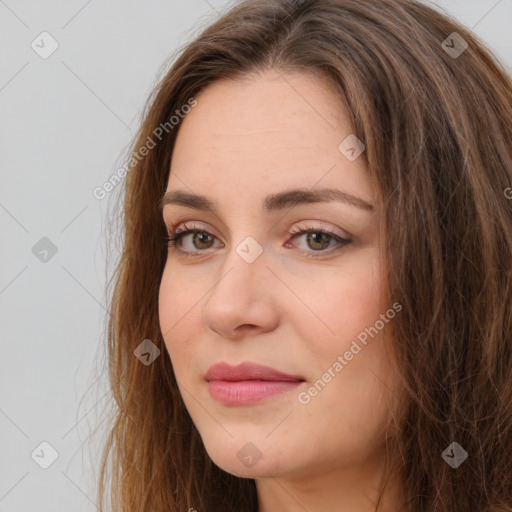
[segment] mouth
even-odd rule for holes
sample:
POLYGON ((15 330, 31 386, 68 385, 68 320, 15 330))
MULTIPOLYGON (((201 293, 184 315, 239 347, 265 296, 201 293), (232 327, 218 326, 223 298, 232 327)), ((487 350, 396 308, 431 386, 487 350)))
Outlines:
POLYGON ((249 362, 245 362, 237 366, 232 366, 223 362, 211 366, 205 375, 211 397, 217 401, 226 405, 241 405, 259 402, 265 399, 294 389, 306 380, 302 376, 288 374, 269 367, 249 362))

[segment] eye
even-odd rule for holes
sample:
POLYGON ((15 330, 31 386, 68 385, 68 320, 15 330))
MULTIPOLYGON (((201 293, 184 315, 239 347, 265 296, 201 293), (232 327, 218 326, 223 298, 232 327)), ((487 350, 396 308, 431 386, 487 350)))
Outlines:
MULTIPOLYGON (((294 240, 305 236, 305 242, 311 250, 305 249, 299 249, 299 252, 308 257, 317 258, 331 254, 338 251, 353 241, 349 238, 345 238, 331 231, 325 229, 323 226, 306 228, 302 226, 297 226, 297 229, 288 233, 294 240)), ((165 238, 168 249, 173 248, 178 252, 184 255, 193 257, 198 256, 203 252, 213 247, 213 243, 216 238, 213 234, 194 224, 190 225, 184 224, 176 229, 172 229, 169 237, 165 238), (191 240, 192 248, 187 249, 183 249, 184 241, 191 235, 191 240)), ((290 243, 286 242, 285 247, 290 247, 290 243)))
POLYGON ((186 255, 196 256, 198 252, 204 252, 205 249, 210 249, 212 246, 212 242, 215 238, 215 236, 207 231, 193 224, 191 226, 184 224, 175 230, 171 229, 170 237, 165 238, 168 249, 174 247, 177 251, 186 255), (192 249, 183 249, 183 241, 190 235, 192 235, 192 246, 200 251, 195 251, 192 249))
MULTIPOLYGON (((297 230, 291 231, 289 233, 293 239, 300 238, 305 236, 305 240, 306 246, 313 249, 312 251, 305 249, 299 249, 299 251, 308 257, 317 258, 329 255, 340 250, 345 246, 352 242, 351 238, 346 238, 326 229, 322 226, 309 228, 302 226, 297 226, 297 230), (329 247, 329 250, 323 250, 329 247), (335 241, 334 245, 330 244, 335 241)), ((289 247, 290 243, 285 245, 289 247)))

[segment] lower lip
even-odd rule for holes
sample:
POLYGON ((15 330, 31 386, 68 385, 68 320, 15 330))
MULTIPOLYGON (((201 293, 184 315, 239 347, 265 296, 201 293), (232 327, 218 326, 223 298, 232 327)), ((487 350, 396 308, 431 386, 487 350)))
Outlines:
POLYGON ((248 404, 260 401, 268 397, 288 391, 296 388, 303 381, 268 381, 258 380, 236 381, 214 380, 208 382, 208 387, 210 395, 216 400, 224 404, 233 405, 239 405, 248 404))

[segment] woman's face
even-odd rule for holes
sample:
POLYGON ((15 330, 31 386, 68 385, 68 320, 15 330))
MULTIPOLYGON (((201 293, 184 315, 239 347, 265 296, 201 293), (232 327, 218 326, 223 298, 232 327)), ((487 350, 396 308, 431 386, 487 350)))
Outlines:
POLYGON ((172 159, 167 191, 187 194, 163 206, 163 217, 168 229, 197 229, 170 247, 158 297, 160 325, 184 402, 213 462, 234 475, 256 478, 270 475, 297 477, 373 464, 382 445, 392 373, 384 351, 383 327, 401 308, 380 302, 383 280, 374 192, 357 141, 348 137, 354 132, 339 97, 322 82, 304 73, 280 74, 270 71, 243 81, 220 81, 209 86, 196 97, 197 104, 181 123, 172 159), (266 373, 246 365, 237 372, 208 372, 213 365, 223 362, 235 367, 245 362, 269 367, 288 376, 266 373), (186 201, 189 194, 205 196, 212 208, 206 208, 204 201, 186 201), (327 189, 336 191, 318 200, 305 199, 327 189), (300 188, 302 195, 290 193, 300 188))

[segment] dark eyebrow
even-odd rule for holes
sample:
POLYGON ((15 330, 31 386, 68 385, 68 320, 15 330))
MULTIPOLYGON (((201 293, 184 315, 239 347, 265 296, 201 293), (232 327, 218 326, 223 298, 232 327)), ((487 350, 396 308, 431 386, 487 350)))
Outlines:
MULTIPOLYGON (((268 195, 264 201, 264 208, 269 212, 275 211, 299 204, 335 201, 340 201, 369 211, 373 211, 373 205, 359 198, 336 189, 319 189, 315 190, 307 189, 294 189, 268 195)), ((205 196, 199 195, 181 190, 174 190, 166 193, 159 202, 159 207, 161 211, 168 204, 173 204, 180 205, 199 210, 218 214, 217 210, 213 202, 205 196)))

